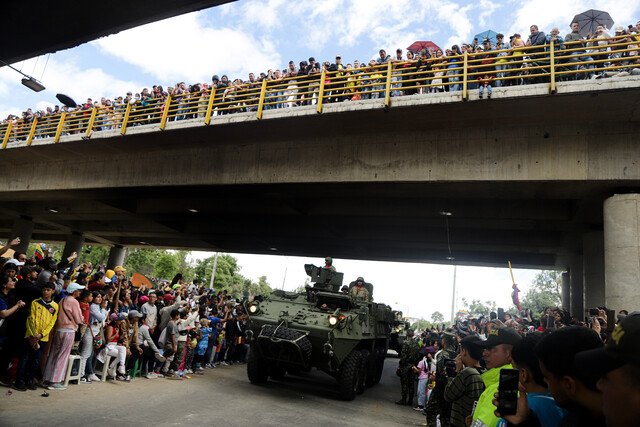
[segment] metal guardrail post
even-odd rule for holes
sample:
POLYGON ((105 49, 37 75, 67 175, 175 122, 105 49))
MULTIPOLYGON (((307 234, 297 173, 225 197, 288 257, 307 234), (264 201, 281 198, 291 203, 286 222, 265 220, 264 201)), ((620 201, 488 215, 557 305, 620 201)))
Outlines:
POLYGON ((258 109, 257 114, 257 119, 261 119, 262 118, 262 114, 264 102, 265 95, 267 84, 267 80, 263 78, 262 86, 260 94, 258 109))
POLYGON ((97 114, 97 108, 94 106, 91 114, 87 129, 86 134, 87 137, 91 136, 91 130, 93 127, 94 122, 97 114))
POLYGON ((386 107, 390 106, 391 81, 392 65, 391 61, 390 60, 387 64, 386 89, 385 87, 385 101, 384 103, 386 107))
MULTIPOLYGON (((205 120, 205 124, 208 125, 210 124, 210 120, 211 118, 213 105, 216 91, 216 88, 212 86, 208 105, 205 120)), ((163 123, 166 119, 166 118, 164 114, 163 115, 163 123)), ((160 128, 163 129, 163 127, 160 128)))
POLYGON ((463 81, 462 100, 467 102, 468 98, 468 87, 467 83, 468 71, 468 52, 466 51, 464 52, 463 63, 463 81))
POLYGON ((318 99, 318 104, 317 111, 318 113, 322 113, 323 98, 324 94, 325 80, 325 71, 323 68, 320 79, 320 85, 318 99))
POLYGON ((9 139, 11 133, 13 122, 11 121, 9 121, 6 130, 6 132, 3 138, 2 147, 0 148, 5 149, 9 139))
POLYGON ((54 144, 55 143, 59 142, 59 140, 62 130, 65 118, 66 118, 66 114, 64 111, 61 115, 61 117, 57 128, 54 140, 54 144))
MULTIPOLYGON (((168 95, 162 117, 160 127, 161 130, 164 130, 165 128, 169 110, 170 109, 171 99, 171 95, 168 95)), ((212 92, 212 96, 213 98, 213 94, 212 92)))
POLYGON ((126 131, 127 124, 129 119, 131 108, 131 103, 127 103, 127 106, 123 120, 123 122, 121 128, 121 135, 125 135, 126 131))
POLYGON ((27 146, 30 146, 35 132, 38 120, 38 118, 36 117, 34 117, 33 123, 29 134, 27 142, 27 146))
POLYGON ((552 39, 550 42, 550 86, 549 91, 552 95, 556 93, 556 87, 555 64, 555 53, 554 42, 552 39))

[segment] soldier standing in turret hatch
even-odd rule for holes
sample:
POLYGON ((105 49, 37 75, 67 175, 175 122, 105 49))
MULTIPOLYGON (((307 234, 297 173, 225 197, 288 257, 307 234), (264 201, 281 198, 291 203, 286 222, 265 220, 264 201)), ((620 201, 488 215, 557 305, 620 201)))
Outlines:
POLYGON ((370 301, 371 299, 368 291, 364 285, 364 281, 363 277, 358 277, 356 280, 356 286, 353 286, 349 291, 349 296, 356 299, 360 299, 366 301, 370 301))
POLYGON ((333 259, 332 261, 332 257, 326 257, 325 260, 325 264, 324 268, 327 268, 335 272, 336 270, 336 268, 332 265, 333 259))

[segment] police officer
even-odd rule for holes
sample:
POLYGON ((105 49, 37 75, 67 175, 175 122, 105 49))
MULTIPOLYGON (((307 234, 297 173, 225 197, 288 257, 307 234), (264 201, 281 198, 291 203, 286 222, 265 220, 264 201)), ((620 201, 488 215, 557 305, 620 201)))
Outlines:
POLYGON ((415 393, 415 374, 413 370, 421 358, 420 345, 414 338, 414 331, 411 329, 407 329, 407 340, 402 344, 401 355, 397 370, 397 374, 400 378, 401 384, 401 399, 395 402, 396 404, 413 406, 413 397, 415 393))
POLYGON ((436 359, 435 380, 435 384, 425 410, 426 414, 426 425, 430 427, 437 425, 437 417, 440 416, 440 427, 450 427, 451 404, 444 399, 444 392, 450 378, 447 374, 447 370, 444 364, 444 359, 455 359, 457 355, 456 346, 456 335, 445 332, 441 338, 443 350, 438 354, 436 359))

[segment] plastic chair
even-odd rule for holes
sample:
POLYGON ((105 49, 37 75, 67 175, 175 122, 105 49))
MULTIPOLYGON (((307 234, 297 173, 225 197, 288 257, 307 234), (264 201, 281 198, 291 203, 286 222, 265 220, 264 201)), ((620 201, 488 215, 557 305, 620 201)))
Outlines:
POLYGON ((102 368, 100 371, 96 371, 94 367, 94 370, 95 374, 100 377, 101 381, 106 381, 108 375, 107 371, 108 371, 111 360, 111 356, 106 354, 104 363, 102 368))
POLYGON ((136 360, 136 361, 133 368, 128 371, 128 373, 131 379, 142 376, 142 363, 140 358, 136 360))
POLYGON ((79 367, 76 375, 72 375, 72 371, 75 361, 79 361, 78 362, 80 366, 81 356, 77 355, 69 355, 68 363, 64 382, 63 383, 64 387, 68 386, 69 381, 74 380, 80 381, 81 375, 79 367))

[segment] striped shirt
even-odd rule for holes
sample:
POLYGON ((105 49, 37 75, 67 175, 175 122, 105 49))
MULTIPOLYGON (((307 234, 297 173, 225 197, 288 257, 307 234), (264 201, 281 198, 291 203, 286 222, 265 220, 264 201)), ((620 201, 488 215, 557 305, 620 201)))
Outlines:
POLYGON ((481 368, 466 367, 459 372, 454 378, 450 378, 444 392, 444 397, 446 401, 452 403, 451 416, 450 423, 451 427, 466 427, 465 418, 472 413, 473 405, 479 398, 485 388, 481 373, 485 371, 481 368))

